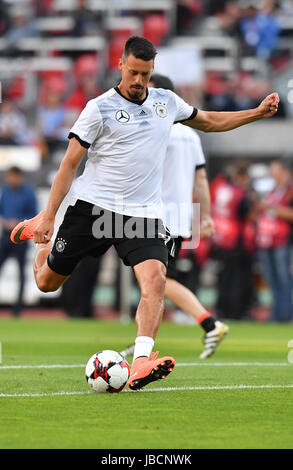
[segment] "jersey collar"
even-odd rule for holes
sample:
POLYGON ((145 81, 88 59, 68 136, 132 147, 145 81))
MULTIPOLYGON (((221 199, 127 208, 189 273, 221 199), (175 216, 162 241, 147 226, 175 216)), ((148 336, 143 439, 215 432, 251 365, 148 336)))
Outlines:
POLYGON ((149 94, 148 88, 146 88, 146 97, 141 101, 136 100, 132 100, 128 98, 123 95, 117 85, 114 89, 118 94, 126 100, 130 102, 138 105, 142 105, 147 99, 149 94))

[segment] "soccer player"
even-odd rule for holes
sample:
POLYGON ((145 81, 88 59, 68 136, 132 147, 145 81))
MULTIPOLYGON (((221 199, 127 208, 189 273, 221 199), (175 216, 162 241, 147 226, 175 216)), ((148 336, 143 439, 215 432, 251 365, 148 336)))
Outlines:
POLYGON ((171 91, 146 87, 153 71, 156 51, 152 43, 144 38, 134 36, 127 40, 119 66, 122 77, 120 84, 98 97, 89 101, 69 133, 70 143, 54 180, 46 209, 35 218, 18 224, 11 233, 11 239, 18 244, 32 237, 38 246, 34 266, 36 283, 40 290, 47 292, 56 290, 70 275, 77 263, 86 255, 101 256, 113 244, 125 264, 132 266, 141 290, 141 297, 137 311, 137 335, 133 361, 128 385, 132 390, 140 389, 152 381, 163 378, 173 370, 176 361, 171 357, 157 358, 158 353, 152 353, 154 342, 160 323, 163 310, 166 269, 168 259, 167 238, 161 221, 160 197, 163 166, 169 135, 174 122, 181 122, 193 128, 208 132, 226 131, 275 114, 278 108, 279 96, 274 93, 265 98, 257 108, 245 111, 227 113, 207 112, 195 109, 171 91), (77 201, 74 206, 69 206, 53 245, 52 238, 55 216, 60 205, 71 186, 77 169, 87 150, 89 156, 84 172, 74 183, 74 190, 77 201), (133 222, 133 217, 139 226, 143 222, 143 234, 139 237, 128 236, 129 227, 133 222), (113 222, 112 233, 106 233, 102 227, 108 225, 113 222), (152 232, 152 238, 145 236, 145 232, 152 232))
MULTIPOLYGON (((174 256, 169 256, 168 265, 166 274, 165 295, 170 300, 178 307, 196 319, 205 332, 204 341, 204 350, 200 356, 201 359, 207 358, 213 355, 217 347, 229 331, 228 326, 214 319, 211 315, 200 303, 195 295, 188 289, 177 281, 178 273, 176 266, 176 262, 183 240, 191 236, 192 218, 192 205, 194 191, 196 196, 196 201, 200 204, 201 220, 201 236, 210 238, 214 233, 214 224, 210 214, 210 194, 205 165, 205 159, 199 137, 194 130, 177 122, 172 128, 167 148, 163 171, 162 198, 164 213, 163 219, 170 232, 175 244, 174 256)), ((168 77, 157 74, 152 74, 149 86, 174 91, 174 85, 168 77)), ((134 344, 120 352, 123 356, 130 355, 134 352, 134 344)))
MULTIPOLYGON (((205 160, 199 136, 190 128, 179 123, 173 126, 170 134, 164 166, 162 193, 162 199, 166 212, 164 221, 175 241, 175 257, 170 256, 166 275, 165 296, 181 309, 192 315, 205 331, 204 342, 204 350, 199 357, 203 359, 211 356, 219 344, 228 332, 228 327, 220 322, 216 322, 207 310, 201 305, 196 297, 192 292, 177 281, 176 259, 179 253, 183 240, 191 236, 193 189, 197 200, 200 205, 201 219, 201 236, 210 238, 214 233, 214 224, 210 214, 210 194, 205 165, 205 160), (171 213, 174 207, 178 207, 176 217, 171 213)), ((168 89, 174 92, 174 86, 171 80, 166 77, 155 74, 151 77, 150 85, 156 88, 168 89)))

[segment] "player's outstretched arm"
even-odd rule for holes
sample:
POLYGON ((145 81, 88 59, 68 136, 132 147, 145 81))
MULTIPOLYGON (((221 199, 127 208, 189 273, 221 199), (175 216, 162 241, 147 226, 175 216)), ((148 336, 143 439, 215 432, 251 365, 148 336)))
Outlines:
POLYGON ((87 149, 80 145, 77 139, 72 138, 69 143, 67 150, 56 175, 50 192, 49 199, 45 213, 40 224, 34 232, 34 239, 35 243, 48 243, 52 236, 54 229, 54 220, 59 207, 69 190, 76 173, 78 167, 85 154, 87 149))
POLYGON ((257 108, 235 112, 214 112, 198 110, 196 117, 191 120, 184 121, 183 124, 196 129, 206 132, 222 132, 231 130, 252 122, 273 116, 278 110, 279 97, 277 93, 272 93, 263 100, 257 108))

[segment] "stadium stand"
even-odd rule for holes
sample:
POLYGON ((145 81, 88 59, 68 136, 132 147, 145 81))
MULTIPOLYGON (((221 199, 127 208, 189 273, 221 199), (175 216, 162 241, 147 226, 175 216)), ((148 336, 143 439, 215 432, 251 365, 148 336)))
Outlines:
MULTIPOLYGON (((208 0, 45 0, 25 0, 14 3, 7 0, 0 0, 0 78, 3 102, 12 102, 25 127, 29 129, 27 146, 31 149, 31 165, 26 162, 23 166, 30 182, 37 183, 41 201, 45 200, 55 172, 62 158, 68 130, 87 101, 111 86, 120 78, 117 66, 125 40, 132 34, 143 35, 152 41, 162 51, 181 51, 196 62, 186 64, 185 76, 196 67, 202 71, 193 82, 180 83, 179 92, 193 104, 209 109, 236 110, 256 105, 268 90, 277 89, 282 100, 278 119, 268 125, 260 123, 258 128, 265 141, 265 146, 251 137, 249 127, 242 133, 236 131, 233 138, 224 136, 211 136, 202 139, 211 164, 220 155, 220 162, 210 165, 211 176, 215 176, 223 163, 224 157, 243 156, 243 149, 249 141, 249 158, 273 156, 277 150, 273 135, 280 134, 279 151, 283 153, 292 143, 292 133, 288 132, 293 113, 293 100, 288 99, 293 68, 293 2, 289 0, 272 1, 242 0, 236 2, 208 0), (261 24, 275 24, 274 38, 267 27, 267 49, 260 48, 258 36, 253 36, 249 28, 261 24), (49 134, 40 117, 46 112, 48 127, 59 115, 61 132, 58 145, 51 145, 49 134), (47 101, 50 94, 50 107, 47 101)), ((1 144, 4 132, 0 125, 0 183, 3 178, 3 173, 14 161, 13 152, 1 144)), ((11 300, 12 290, 6 287, 12 277, 10 264, 1 274, 1 297, 4 303, 11 300)), ((26 295, 27 303, 34 303, 39 296, 32 285, 32 278, 26 295)), ((25 145, 16 139, 10 147, 25 145)), ((0 108, 0 122, 4 111, 0 108)), ((17 163, 22 166, 18 156, 17 163)))

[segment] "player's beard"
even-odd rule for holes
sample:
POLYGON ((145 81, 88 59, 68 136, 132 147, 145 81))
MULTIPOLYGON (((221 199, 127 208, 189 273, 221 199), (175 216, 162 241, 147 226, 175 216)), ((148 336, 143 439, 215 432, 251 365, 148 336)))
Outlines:
POLYGON ((128 92, 130 98, 134 100, 138 100, 141 99, 144 93, 145 89, 144 87, 139 88, 131 87, 130 88, 128 92))

